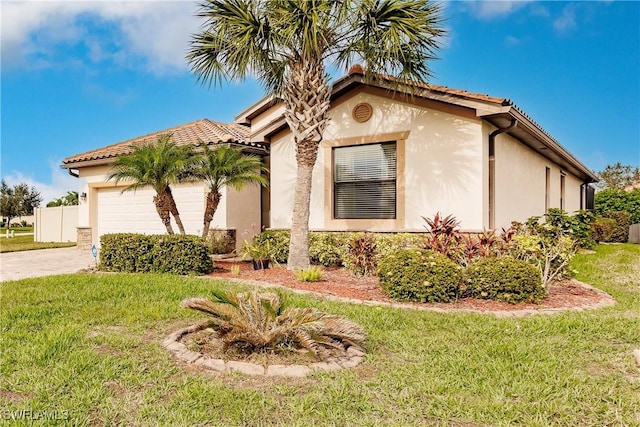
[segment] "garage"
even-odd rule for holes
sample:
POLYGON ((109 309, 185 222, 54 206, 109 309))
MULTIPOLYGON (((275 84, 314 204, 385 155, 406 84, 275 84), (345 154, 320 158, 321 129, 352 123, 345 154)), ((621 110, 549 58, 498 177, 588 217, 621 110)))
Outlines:
MULTIPOLYGON (((122 187, 117 188, 102 188, 96 189, 97 203, 97 236, 112 233, 128 233, 165 234, 166 230, 157 213, 153 201, 155 193, 154 189, 144 189, 122 193, 122 187)), ((199 235, 201 233, 205 201, 205 187, 200 184, 173 186, 172 190, 186 233, 199 235)), ((180 232, 172 217, 172 226, 175 232, 180 232)))

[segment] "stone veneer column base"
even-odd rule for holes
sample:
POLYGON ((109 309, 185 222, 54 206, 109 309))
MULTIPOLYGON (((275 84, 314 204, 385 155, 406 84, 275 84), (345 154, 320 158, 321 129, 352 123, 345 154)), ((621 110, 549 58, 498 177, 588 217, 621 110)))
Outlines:
POLYGON ((77 227, 77 248, 83 250, 87 250, 91 249, 92 245, 92 227, 77 227))

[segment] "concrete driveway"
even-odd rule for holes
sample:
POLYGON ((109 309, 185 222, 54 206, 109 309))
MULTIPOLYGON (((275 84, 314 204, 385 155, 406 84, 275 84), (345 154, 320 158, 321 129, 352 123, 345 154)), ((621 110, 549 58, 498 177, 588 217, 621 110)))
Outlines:
POLYGON ((96 265, 90 250, 80 250, 75 247, 66 248, 46 249, 4 253, 0 253, 0 281, 19 280, 19 279, 72 273, 96 265))

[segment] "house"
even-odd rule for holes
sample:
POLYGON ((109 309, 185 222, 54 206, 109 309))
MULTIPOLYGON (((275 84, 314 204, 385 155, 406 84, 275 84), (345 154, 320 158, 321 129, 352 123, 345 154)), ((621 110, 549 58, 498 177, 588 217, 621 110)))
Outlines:
MULTIPOLYGON (((593 189, 589 184, 597 181, 597 176, 573 156, 510 100, 427 84, 406 84, 392 77, 380 76, 373 81, 366 81, 361 68, 357 66, 334 83, 329 114, 330 118, 314 169, 309 225, 312 230, 422 231, 424 223, 420 216, 430 216, 438 212, 455 215, 465 231, 480 231, 485 228, 508 227, 512 221, 544 214, 547 208, 561 208, 569 212, 592 207, 593 189)), ((101 234, 119 231, 163 233, 164 229, 152 204, 152 190, 124 193, 106 178, 111 162, 135 144, 156 139, 160 134, 170 132, 179 144, 232 143, 261 155, 270 171, 269 190, 248 187, 241 192, 228 190, 211 226, 223 229, 235 229, 239 236, 253 234, 263 228, 281 229, 290 227, 296 168, 294 141, 284 119, 282 101, 267 96, 238 114, 234 123, 222 124, 205 119, 67 158, 62 166, 84 180, 85 201, 81 205, 79 233, 96 244, 101 234)), ((201 228, 206 188, 200 184, 175 186, 174 193, 187 233, 197 233, 201 228)))

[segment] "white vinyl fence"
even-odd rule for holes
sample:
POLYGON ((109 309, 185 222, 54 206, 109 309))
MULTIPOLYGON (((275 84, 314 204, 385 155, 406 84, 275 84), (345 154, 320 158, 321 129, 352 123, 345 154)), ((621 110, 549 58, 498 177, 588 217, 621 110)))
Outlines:
POLYGON ((60 206, 58 207, 36 208, 34 213, 35 217, 34 226, 34 241, 39 242, 76 242, 77 238, 78 214, 78 206, 60 206))

